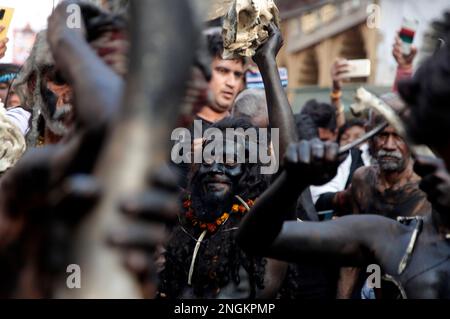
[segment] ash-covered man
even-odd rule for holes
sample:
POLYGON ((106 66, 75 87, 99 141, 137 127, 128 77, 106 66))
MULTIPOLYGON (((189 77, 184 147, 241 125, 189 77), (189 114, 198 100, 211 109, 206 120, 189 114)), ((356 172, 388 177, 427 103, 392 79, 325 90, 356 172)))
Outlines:
MULTIPOLYGON (((73 92, 73 87, 66 82, 54 60, 47 38, 58 34, 50 29, 46 31, 42 31, 38 34, 30 55, 24 64, 15 81, 13 86, 20 98, 23 107, 31 111, 32 117, 29 131, 26 138, 28 146, 39 146, 57 143, 74 129, 73 92)), ((126 24, 122 16, 108 17, 103 11, 91 8, 85 11, 90 12, 91 16, 83 11, 82 15, 86 23, 87 33, 90 46, 117 74, 124 76, 126 72, 127 54, 128 44, 125 33, 126 24)), ((84 3, 80 5, 83 9, 89 5, 84 3)), ((60 41, 57 37, 54 42, 60 41)), ((63 51, 61 47, 57 52, 63 51)))
MULTIPOLYGON (((44 146, 40 148, 30 147, 17 164, 3 175, 0 181, 1 194, 0 221, 0 262, 3 266, 1 274, 0 295, 7 297, 37 298, 51 296, 50 274, 61 267, 54 263, 64 262, 64 254, 69 251, 64 244, 55 250, 51 242, 69 242, 70 240, 55 239, 52 229, 57 223, 64 229, 89 209, 79 197, 77 203, 55 207, 55 191, 59 193, 56 197, 62 198, 67 180, 73 175, 91 172, 104 141, 109 124, 119 108, 124 84, 114 66, 108 67, 106 58, 96 54, 94 46, 86 40, 84 36, 106 29, 98 27, 103 21, 109 25, 111 16, 84 2, 76 2, 82 9, 84 19, 81 29, 69 29, 66 22, 68 14, 67 6, 75 2, 71 0, 60 3, 49 19, 49 26, 47 34, 39 33, 37 41, 19 84, 24 91, 23 101, 34 102, 42 102, 40 104, 28 103, 38 115, 50 106, 43 102, 41 89, 48 89, 47 83, 42 76, 48 69, 47 58, 54 55, 56 64, 67 80, 67 86, 71 86, 76 97, 74 105, 74 131, 58 144, 44 146), (61 256, 55 259, 49 260, 47 256, 61 256), (32 251, 25 247, 30 247, 30 242, 34 247, 32 251), (96 27, 90 28, 94 19, 96 27), (41 46, 48 41, 49 45, 41 46)), ((111 53, 117 50, 103 50, 111 53)))
MULTIPOLYGON (((325 261, 347 266, 363 266, 373 262, 380 265, 385 278, 394 283, 403 298, 450 298, 449 274, 450 207, 449 194, 450 177, 444 166, 450 167, 448 128, 449 120, 448 103, 449 95, 448 86, 450 82, 448 57, 450 52, 448 47, 444 46, 433 58, 426 61, 420 68, 412 80, 399 84, 399 91, 411 110, 407 118, 407 128, 411 138, 419 143, 425 143, 432 148, 445 160, 420 158, 416 160, 416 170, 423 178, 420 184, 421 188, 426 191, 433 208, 424 216, 416 217, 398 222, 382 216, 368 215, 357 215, 347 216, 323 223, 301 223, 285 222, 290 202, 294 202, 301 190, 295 191, 291 188, 300 180, 304 180, 304 186, 313 183, 318 183, 317 178, 329 168, 337 167, 337 146, 317 145, 315 141, 309 142, 303 141, 298 145, 293 145, 287 155, 288 161, 295 164, 295 170, 288 169, 260 198, 258 202, 242 222, 237 239, 246 251, 285 260, 295 260, 309 258, 316 262, 325 261), (272 214, 276 208, 280 214, 272 214)), ((384 155, 383 164, 386 168, 409 166, 410 159, 405 162, 394 156, 384 155)), ((404 142, 388 129, 381 137, 380 144, 396 144, 398 149, 404 142)), ((447 39, 450 39, 450 14, 447 13, 443 22, 439 25, 447 39)), ((401 183, 405 185, 405 177, 412 175, 397 173, 397 178, 403 177, 401 183)), ((390 179, 380 179, 386 183, 380 187, 395 183, 390 179)), ((409 203, 404 202, 402 206, 407 207, 409 203)), ((384 194, 390 193, 384 188, 384 194)))
MULTIPOLYGON (((343 191, 335 193, 330 193, 328 199, 326 194, 322 196, 320 205, 332 207, 338 216, 351 213, 358 214, 375 214, 394 219, 401 216, 409 217, 428 214, 431 210, 431 206, 424 192, 418 188, 421 179, 413 170, 414 162, 411 156, 411 151, 405 141, 395 130, 392 126, 389 126, 369 141, 370 149, 377 164, 360 168, 354 173, 350 187, 343 191)), ((359 294, 359 288, 363 283, 364 278, 360 278, 359 282, 355 284, 357 270, 345 269, 341 274, 340 288, 338 294, 338 298, 357 298, 359 294)), ((384 121, 381 116, 371 113, 368 130, 384 121)))
MULTIPOLYGON (((165 253, 165 267, 160 276, 160 286, 159 297, 167 298, 256 298, 264 287, 266 261, 243 253, 236 242, 235 235, 241 221, 259 195, 268 185, 267 176, 260 173, 261 163, 249 163, 250 144, 257 141, 247 141, 243 143, 236 143, 230 140, 219 141, 219 146, 211 158, 204 158, 202 163, 193 166, 186 196, 183 202, 184 211, 180 213, 178 226, 174 230, 165 253), (239 150, 245 157, 245 163, 241 163, 238 159, 239 150)), ((254 129, 247 120, 228 117, 210 126, 221 131, 224 136, 226 129, 254 129)), ((205 150, 213 145, 217 146, 216 141, 206 138, 203 145, 205 150)), ((257 147, 268 147, 262 143, 257 147)))

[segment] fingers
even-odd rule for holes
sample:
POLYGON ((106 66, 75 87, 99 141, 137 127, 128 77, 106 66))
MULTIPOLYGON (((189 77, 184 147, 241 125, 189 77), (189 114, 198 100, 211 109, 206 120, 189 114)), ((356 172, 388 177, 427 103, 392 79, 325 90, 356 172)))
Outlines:
POLYGON ((340 58, 336 59, 332 67, 331 71, 332 79, 335 81, 341 81, 347 79, 346 75, 349 71, 349 66, 346 59, 345 59, 340 58))
POLYGON ((267 29, 268 33, 269 31, 269 36, 272 36, 274 34, 279 33, 279 30, 274 21, 272 21, 268 24, 267 29))
POLYGON ((341 58, 337 58, 334 63, 333 66, 336 70, 342 70, 342 71, 348 68, 348 64, 347 59, 341 58))
POLYGON ((173 169, 166 164, 164 164, 153 173, 149 178, 149 185, 155 187, 171 192, 178 194, 179 189, 178 187, 179 183, 177 175, 173 171, 173 169))
POLYGON ((271 21, 267 27, 267 30, 269 34, 269 38, 276 38, 278 43, 277 48, 278 46, 278 51, 282 46, 284 41, 283 40, 280 29, 277 26, 274 21, 271 21))
POLYGON ((311 161, 311 151, 310 142, 305 140, 302 140, 298 145, 297 152, 298 150, 298 161, 301 163, 309 164, 311 161))
POLYGON ((84 199, 95 200, 99 198, 101 194, 101 189, 100 185, 94 177, 90 175, 82 175, 80 174, 69 177, 67 181, 65 182, 63 186, 65 193, 77 198, 84 199))
POLYGON ((107 241, 110 245, 128 249, 138 249, 147 252, 153 252, 158 245, 164 244, 169 235, 166 228, 162 225, 147 224, 138 222, 130 222, 126 226, 111 232, 108 236, 107 241))
POLYGON ((314 161, 320 161, 324 159, 325 151, 325 147, 324 143, 317 139, 311 142, 311 154, 314 161))
POLYGON ((326 143, 325 146, 325 161, 332 162, 336 161, 339 151, 339 145, 336 143, 326 143))
POLYGON ((332 163, 337 161, 337 157, 339 152, 339 148, 338 144, 329 142, 324 143, 318 139, 315 139, 310 141, 303 140, 298 143, 294 143, 289 145, 286 152, 285 157, 285 161, 291 163, 298 163, 309 164, 313 162, 319 162, 323 161, 332 163))
POLYGON ((285 156, 285 162, 288 163, 297 163, 298 161, 298 155, 297 146, 299 146, 295 143, 293 143, 288 146, 285 156))
POLYGON ((337 159, 339 151, 339 146, 335 143, 327 142, 326 144, 317 138, 309 141, 305 140, 289 145, 285 156, 285 160, 287 175, 292 181, 297 181, 300 179, 307 185, 322 185, 330 180, 336 175, 337 169, 340 163, 337 159))
POLYGON ((50 195, 50 202, 57 212, 58 216, 71 223, 76 223, 84 216, 91 211, 101 197, 102 191, 100 185, 94 177, 90 175, 80 175, 82 174, 69 177, 62 185, 60 189, 53 191, 50 195), (62 216, 59 212, 65 212, 62 216))
POLYGON ((164 165, 154 172, 149 179, 150 188, 132 198, 127 198, 120 203, 120 210, 130 217, 140 219, 151 222, 162 223, 168 225, 172 225, 176 222, 180 207, 179 206, 179 194, 178 179, 171 169, 168 165, 164 165))
POLYGON ((122 202, 121 209, 127 216, 141 218, 144 220, 155 222, 161 222, 165 224, 173 224, 176 222, 178 214, 180 208, 178 204, 178 197, 163 191, 154 190, 146 192, 134 198, 122 202))

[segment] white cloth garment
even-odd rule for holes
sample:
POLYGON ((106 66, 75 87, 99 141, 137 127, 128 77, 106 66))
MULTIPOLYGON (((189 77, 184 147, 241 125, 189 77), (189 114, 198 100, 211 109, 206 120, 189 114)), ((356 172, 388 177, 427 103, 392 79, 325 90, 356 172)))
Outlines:
MULTIPOLYGON (((352 162, 352 158, 350 154, 349 154, 346 159, 342 162, 338 168, 336 176, 329 182, 323 185, 319 186, 310 186, 311 193, 314 204, 315 204, 320 196, 325 193, 333 193, 338 192, 344 190, 348 179, 350 174, 350 170, 352 162)), ((371 165, 371 159, 370 155, 368 151, 368 147, 367 142, 360 147, 360 149, 362 152, 361 157, 363 162, 365 166, 371 165)))
POLYGON ((7 110, 5 115, 14 125, 18 127, 24 136, 26 135, 29 130, 29 122, 31 115, 31 113, 22 108, 18 107, 7 110))

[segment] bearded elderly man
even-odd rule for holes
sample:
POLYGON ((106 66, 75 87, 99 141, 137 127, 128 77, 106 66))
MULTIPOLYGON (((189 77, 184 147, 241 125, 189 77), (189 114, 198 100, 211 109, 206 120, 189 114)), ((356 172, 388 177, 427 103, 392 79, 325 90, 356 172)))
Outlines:
MULTIPOLYGON (((400 216, 412 216, 423 215, 429 212, 431 208, 424 192, 419 189, 420 178, 413 170, 413 161, 409 147, 403 139, 392 126, 388 126, 369 142, 371 152, 378 164, 361 168, 356 171, 352 179, 351 186, 345 191, 337 193, 333 199, 335 210, 348 213, 352 212, 358 214, 373 214, 382 215, 394 219, 400 216)), ((369 129, 374 127, 383 121, 382 117, 372 114, 369 124, 369 129)))
MULTIPOLYGON (((350 213, 359 214, 375 214, 394 219, 401 217, 424 216, 432 210, 425 193, 419 189, 420 178, 413 170, 414 161, 411 156, 411 152, 407 144, 392 126, 387 126, 384 130, 369 141, 370 150, 377 163, 373 165, 359 168, 354 174, 350 186, 347 190, 336 193, 332 200, 334 208, 338 215, 342 215, 350 213)), ((354 268, 343 268, 338 286, 338 298, 359 298, 359 293, 366 278, 362 275, 358 276, 358 270, 354 268)), ((370 115, 368 130, 373 128, 384 121, 383 117, 376 115, 373 111, 370 115)))

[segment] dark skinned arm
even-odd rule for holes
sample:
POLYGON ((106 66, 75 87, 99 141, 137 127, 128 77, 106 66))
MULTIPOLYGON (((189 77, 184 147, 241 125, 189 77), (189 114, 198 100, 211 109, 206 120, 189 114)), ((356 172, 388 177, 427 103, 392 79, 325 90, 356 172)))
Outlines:
POLYGON ((75 94, 75 101, 77 105, 76 112, 78 122, 82 122, 84 127, 92 126, 96 126, 100 123, 109 122, 110 119, 116 115, 122 100, 125 84, 122 78, 103 62, 97 54, 90 46, 86 40, 86 32, 83 20, 79 28, 69 28, 66 23, 70 16, 67 12, 67 6, 74 3, 80 6, 82 14, 92 9, 88 6, 83 5, 82 2, 72 0, 70 1, 65 1, 58 6, 49 18, 48 22, 47 39, 54 58, 56 68, 63 74, 65 78, 72 87, 75 93, 84 93, 82 94, 75 94))
POLYGON ((391 227, 396 222, 383 217, 372 215, 361 215, 357 216, 345 216, 335 220, 323 222, 285 222, 281 231, 272 244, 267 248, 266 255, 269 257, 292 262, 306 261, 314 264, 333 263, 340 266, 360 266, 373 261, 374 256, 373 252, 376 240, 382 241, 377 237, 384 236, 389 237, 386 231, 387 227, 391 227))
POLYGON ((323 143, 319 141, 302 141, 289 147, 286 157, 286 170, 278 179, 261 197, 243 220, 238 231, 237 238, 243 249, 249 253, 292 262, 300 261, 320 264, 332 262, 340 266, 360 266, 368 262, 379 261, 381 266, 385 261, 385 256, 392 256, 391 247, 385 243, 396 241, 400 227, 397 222, 384 217, 373 215, 347 216, 332 221, 322 222, 305 222, 283 221, 285 205, 284 201, 296 195, 289 185, 293 182, 308 184, 319 184, 331 178, 334 174, 339 164, 337 157, 338 146, 333 143, 323 143))
MULTIPOLYGON (((78 172, 88 172, 92 169, 109 126, 117 114, 122 100, 124 89, 124 80, 101 60, 85 40, 85 29, 83 23, 79 29, 69 29, 66 22, 68 18, 67 6, 78 1, 66 1, 59 5, 49 19, 47 38, 58 70, 62 73, 74 91, 74 99, 77 127, 77 133, 68 141, 63 149, 58 149, 53 158, 54 163, 58 169, 53 170, 57 172, 64 172, 63 175, 78 172)), ((82 12, 84 7, 80 5, 82 12)))
POLYGON ((303 141, 289 145, 285 158, 285 170, 263 194, 256 202, 255 205, 242 221, 238 234, 239 243, 250 252, 256 254, 264 254, 281 230, 285 221, 291 219, 293 213, 295 213, 295 207, 298 197, 305 188, 312 184, 316 185, 320 185, 331 179, 336 173, 337 167, 339 163, 336 159, 338 150, 338 145, 334 143, 324 143, 317 139, 310 141, 303 141), (264 237, 259 235, 264 233, 264 237))
POLYGON ((261 73, 265 88, 266 97, 268 109, 270 128, 279 128, 280 139, 279 142, 279 153, 275 155, 277 159, 281 159, 286 152, 288 145, 297 141, 298 137, 292 110, 281 82, 276 61, 276 57, 283 44, 283 42, 280 30, 272 23, 268 26, 269 38, 256 52, 254 60, 258 66, 261 73))
POLYGON ((107 132, 107 128, 113 120, 118 111, 123 92, 123 80, 110 69, 95 53, 89 46, 84 37, 83 29, 69 29, 66 24, 67 18, 67 5, 77 1, 69 1, 59 5, 49 19, 48 39, 56 65, 73 89, 75 98, 74 105, 76 116, 76 123, 74 133, 57 145, 51 145, 27 151, 17 165, 2 176, 0 187, 3 191, 0 200, 2 214, 7 215, 21 216, 28 213, 31 208, 45 208, 49 203, 50 197, 61 197, 61 194, 54 194, 63 191, 61 182, 71 174, 90 173, 94 166, 102 144, 107 132))

